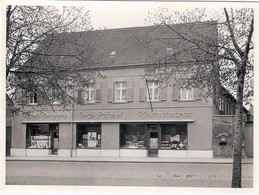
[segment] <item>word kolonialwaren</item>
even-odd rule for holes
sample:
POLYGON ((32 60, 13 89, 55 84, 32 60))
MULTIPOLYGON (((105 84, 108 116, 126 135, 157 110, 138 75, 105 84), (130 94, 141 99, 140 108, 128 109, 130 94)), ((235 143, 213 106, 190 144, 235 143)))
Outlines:
POLYGON ((190 117, 192 114, 192 112, 172 112, 168 111, 160 112, 151 112, 141 111, 138 113, 138 117, 141 118, 153 118, 158 117, 163 118, 180 117, 190 117))

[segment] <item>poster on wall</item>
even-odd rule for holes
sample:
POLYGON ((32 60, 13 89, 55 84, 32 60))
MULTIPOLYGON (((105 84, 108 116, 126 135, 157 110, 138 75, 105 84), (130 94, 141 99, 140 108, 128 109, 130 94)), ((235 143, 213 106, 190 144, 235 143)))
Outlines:
POLYGON ((97 145, 97 132, 88 132, 88 147, 93 148, 95 148, 97 145))

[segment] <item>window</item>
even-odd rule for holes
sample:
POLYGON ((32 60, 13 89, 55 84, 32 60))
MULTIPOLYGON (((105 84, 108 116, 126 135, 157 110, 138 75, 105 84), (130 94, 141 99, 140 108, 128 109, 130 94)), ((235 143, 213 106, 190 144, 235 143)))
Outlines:
POLYGON ((121 148, 128 149, 144 149, 146 148, 145 143, 145 124, 129 123, 127 124, 121 124, 120 127, 120 144, 121 148))
POLYGON ((147 101, 159 101, 159 87, 158 82, 150 81, 152 82, 147 82, 147 101))
POLYGON ((91 83, 90 85, 89 83, 87 87, 83 89, 79 89, 78 92, 78 104, 82 104, 86 103, 87 104, 100 103, 101 101, 101 83, 91 83))
POLYGON ((90 85, 90 86, 86 88, 85 92, 84 101, 87 103, 94 103, 95 101, 95 97, 94 99, 95 94, 95 90, 93 86, 94 85, 90 85))
POLYGON ((115 57, 116 55, 116 51, 112 51, 109 55, 111 57, 115 57))
POLYGON ((36 148, 47 149, 51 148, 51 140, 49 124, 28 124, 27 127, 27 140, 26 144, 27 148, 36 148))
POLYGON ((126 82, 115 82, 115 102, 126 102, 127 98, 126 87, 126 82))
POLYGON ((99 124, 94 125, 90 124, 78 124, 77 127, 77 148, 82 149, 100 149, 101 147, 101 125, 99 124))
POLYGON ((180 92, 180 99, 183 100, 193 100, 194 98, 194 89, 188 89, 190 90, 185 89, 181 89, 180 92))
POLYGON ((187 124, 183 123, 178 123, 180 124, 162 124, 161 127, 161 133, 162 131, 161 138, 161 145, 160 149, 165 150, 186 150, 188 146, 187 137, 187 124))
POLYGON ((37 89, 34 89, 33 91, 29 93, 29 104, 37 104, 38 102, 38 98, 37 89))
POLYGON ((57 89, 51 89, 50 92, 50 100, 52 104, 60 104, 60 97, 61 99, 60 95, 61 96, 58 91, 57 89))

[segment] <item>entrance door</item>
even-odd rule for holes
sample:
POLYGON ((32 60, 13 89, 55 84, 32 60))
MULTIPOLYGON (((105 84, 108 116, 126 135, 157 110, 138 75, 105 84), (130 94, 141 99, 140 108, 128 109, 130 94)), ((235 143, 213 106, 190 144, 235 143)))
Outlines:
POLYGON ((148 152, 148 156, 151 157, 156 157, 158 156, 158 152, 160 136, 160 130, 159 125, 148 125, 149 142, 148 152))
POLYGON ((59 146, 59 132, 58 125, 50 125, 51 136, 51 140, 52 154, 57 154, 59 146))

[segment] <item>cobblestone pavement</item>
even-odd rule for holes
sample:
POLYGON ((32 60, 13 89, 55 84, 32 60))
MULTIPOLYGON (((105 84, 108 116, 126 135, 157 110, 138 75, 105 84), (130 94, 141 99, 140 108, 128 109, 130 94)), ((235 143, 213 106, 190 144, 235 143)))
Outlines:
MULTIPOLYGON (((231 187, 231 180, 232 164, 218 164, 196 163, 143 163, 99 162, 43 162, 23 161, 6 161, 6 185, 74 185, 117 186, 157 186, 180 187, 231 187)), ((243 164, 242 171, 242 182, 243 188, 249 188, 253 187, 253 164, 243 164)))

